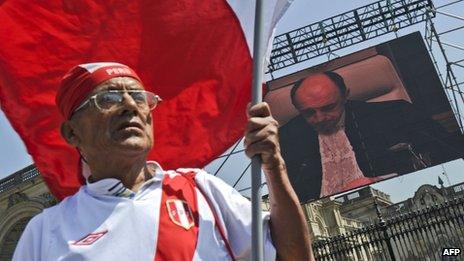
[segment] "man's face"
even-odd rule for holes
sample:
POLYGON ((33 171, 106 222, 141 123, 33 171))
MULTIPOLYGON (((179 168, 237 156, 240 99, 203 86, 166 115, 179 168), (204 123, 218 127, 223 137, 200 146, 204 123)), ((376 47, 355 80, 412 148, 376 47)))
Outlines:
POLYGON ((305 119, 317 132, 326 134, 335 131, 338 124, 344 111, 344 107, 346 100, 346 94, 341 94, 339 89, 326 75, 314 75, 305 79, 295 93, 296 106, 300 113, 305 119))
MULTIPOLYGON (((111 156, 115 154, 140 155, 140 153, 148 153, 153 145, 153 125, 151 112, 149 108, 143 108, 139 107, 128 93, 124 93, 122 103, 106 110, 99 110, 92 101, 81 109, 74 113, 70 121, 77 139, 77 144, 72 144, 78 147, 85 157, 111 156)), ((108 80, 97 86, 89 96, 109 90, 142 90, 144 89, 140 82, 130 77, 117 77, 108 80)))

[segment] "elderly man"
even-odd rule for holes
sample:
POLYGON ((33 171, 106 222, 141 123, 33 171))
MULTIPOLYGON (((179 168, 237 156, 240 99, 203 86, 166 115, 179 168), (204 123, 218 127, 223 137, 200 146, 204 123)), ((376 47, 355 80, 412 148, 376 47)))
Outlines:
POLYGON ((334 194, 390 177, 426 167, 431 164, 438 164, 456 157, 456 149, 445 140, 450 135, 438 124, 419 111, 411 103, 401 100, 368 103, 348 100, 349 91, 346 87, 343 78, 334 72, 326 72, 309 76, 296 83, 291 91, 292 103, 301 114, 279 129, 279 134, 283 157, 287 164, 289 178, 299 198, 302 202, 334 194))
MULTIPOLYGON (((61 127, 61 133, 65 140, 79 151, 84 162, 84 174, 87 183, 74 195, 65 199, 58 205, 45 210, 31 220, 21 238, 15 251, 14 260, 204 260, 249 259, 251 252, 251 213, 249 201, 223 182, 199 169, 180 169, 173 171, 165 171, 155 162, 147 162, 146 157, 154 144, 152 111, 161 100, 157 95, 144 90, 141 80, 131 68, 118 63, 93 63, 76 66, 64 78, 57 96, 57 103, 66 120, 61 127)), ((248 109, 249 118, 245 136, 246 155, 250 156, 261 155, 270 193, 271 213, 264 216, 265 259, 273 259, 275 255, 284 260, 306 260, 312 257, 305 220, 297 198, 288 181, 285 164, 281 156, 277 136, 277 122, 272 118, 267 104, 262 103, 248 109)))

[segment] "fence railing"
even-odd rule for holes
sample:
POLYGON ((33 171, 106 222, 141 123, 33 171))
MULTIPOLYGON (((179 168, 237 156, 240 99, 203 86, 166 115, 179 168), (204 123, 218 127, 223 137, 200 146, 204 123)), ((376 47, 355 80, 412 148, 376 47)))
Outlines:
POLYGON ((442 253, 444 248, 458 248, 463 249, 464 245, 464 197, 447 201, 439 205, 429 206, 423 209, 409 212, 351 232, 347 234, 341 235, 318 241, 313 244, 314 253, 317 260, 422 260, 444 260, 442 253))

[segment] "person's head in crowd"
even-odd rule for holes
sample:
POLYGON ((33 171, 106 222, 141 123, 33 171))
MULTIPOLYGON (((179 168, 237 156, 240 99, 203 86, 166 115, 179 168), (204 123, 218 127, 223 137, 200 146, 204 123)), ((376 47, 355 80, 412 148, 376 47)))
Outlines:
POLYGON ((330 133, 334 131, 338 125, 344 113, 346 100, 348 95, 348 91, 342 77, 335 72, 327 71, 327 72, 315 74, 309 76, 296 82, 291 91, 291 100, 293 104, 310 126, 312 126, 318 133, 330 133))
POLYGON ((56 102, 64 118, 61 128, 61 133, 64 139, 72 146, 77 148, 86 162, 91 165, 107 157, 120 158, 139 158, 144 161, 146 156, 152 148, 154 140, 153 135, 153 120, 151 112, 160 100, 158 96, 150 92, 145 91, 141 80, 133 70, 125 65, 117 63, 93 63, 79 65, 71 69, 64 77, 56 98, 56 102))

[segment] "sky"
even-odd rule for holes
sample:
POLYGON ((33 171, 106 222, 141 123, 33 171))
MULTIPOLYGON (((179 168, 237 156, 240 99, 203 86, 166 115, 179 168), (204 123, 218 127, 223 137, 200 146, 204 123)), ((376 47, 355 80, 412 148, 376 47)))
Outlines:
MULTIPOLYGON (((401 201, 413 196, 418 187, 424 184, 430 184, 437 185, 438 175, 442 177, 446 186, 464 181, 464 161, 460 159, 455 161, 375 184, 371 186, 389 194, 394 202, 401 201), (443 171, 447 173, 447 177, 442 175, 443 171)), ((339 0, 295 0, 277 25, 276 31, 277 35, 365 5, 372 3, 377 1, 357 0, 353 1, 339 0)), ((5 177, 31 164, 33 159, 28 155, 23 143, 6 119, 4 114, 0 110, 0 179, 5 177)), ((239 153, 230 157, 223 165, 217 175, 233 186, 236 182, 235 187, 246 195, 249 195, 250 174, 248 169, 238 183, 237 181, 248 165, 249 161, 243 153, 239 153)), ((395 38, 395 34, 391 33, 335 52, 339 57, 395 38)), ((441 32, 464 25, 464 21, 444 15, 438 14, 434 21, 438 30, 441 32)), ((321 56, 277 72, 273 76, 278 77, 327 61, 327 56, 321 56)), ((464 46, 464 30, 460 30, 442 35, 442 41, 455 45, 464 46)), ((464 2, 440 9, 440 11, 462 16, 464 12, 464 2)), ((464 50, 459 50, 455 48, 447 47, 446 52, 453 62, 464 58, 464 50)), ((399 31, 396 36, 401 36, 416 31, 424 32, 425 22, 399 31)), ((214 174, 225 159, 221 158, 212 162, 206 169, 214 174)), ((438 46, 434 46, 434 51, 440 67, 445 68, 442 57, 438 50, 438 46)), ((459 67, 454 70, 460 82, 464 81, 464 69, 459 67)), ((435 0, 435 6, 439 6, 452 1, 435 0)), ((237 149, 243 149, 241 143, 237 149)), ((268 74, 266 79, 271 79, 268 74)))

